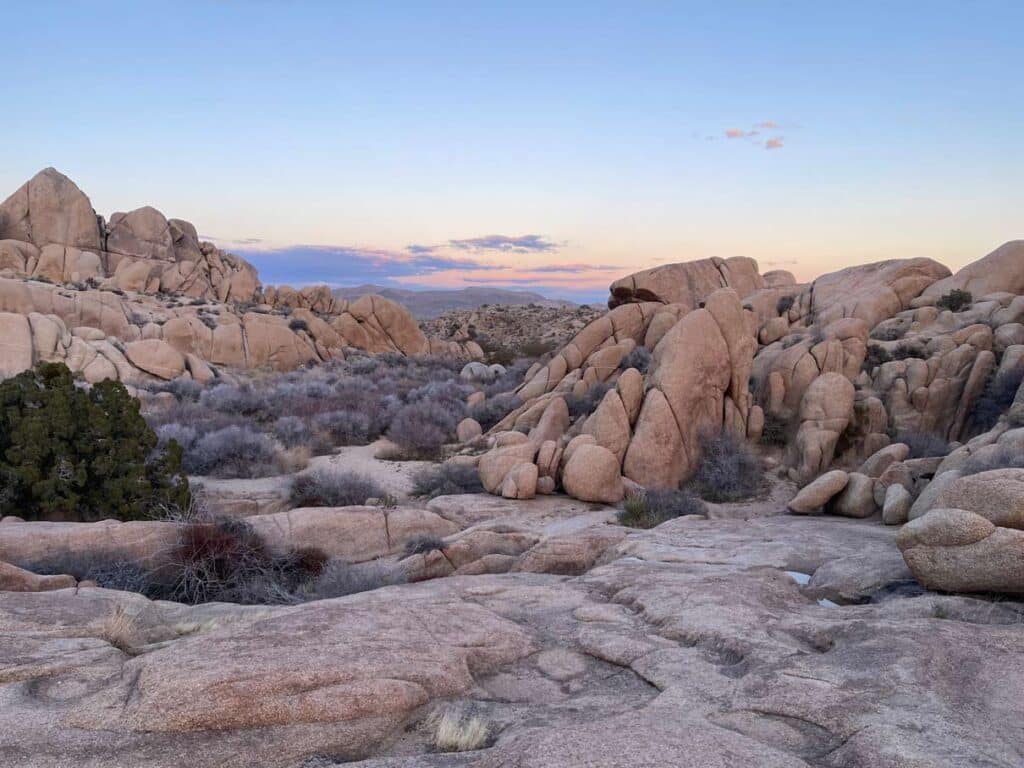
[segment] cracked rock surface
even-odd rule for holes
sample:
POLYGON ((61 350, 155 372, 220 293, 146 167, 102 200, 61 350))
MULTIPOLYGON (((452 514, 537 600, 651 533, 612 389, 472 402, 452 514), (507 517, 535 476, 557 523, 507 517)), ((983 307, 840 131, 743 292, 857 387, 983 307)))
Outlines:
POLYGON ((184 606, 96 588, 0 594, 0 762, 6 766, 261 766, 286 768, 436 766, 512 767, 553 766, 872 766, 1018 766, 1024 763, 1024 652, 1019 604, 924 593, 898 559, 893 530, 866 521, 778 516, 747 520, 680 518, 648 531, 628 531, 583 575, 520 572, 443 578, 293 607, 184 606), (461 753, 435 752, 426 722, 432 713, 451 707, 478 715, 491 729, 485 748, 461 753), (128 638, 113 639, 109 622, 120 613, 134 617, 128 638))

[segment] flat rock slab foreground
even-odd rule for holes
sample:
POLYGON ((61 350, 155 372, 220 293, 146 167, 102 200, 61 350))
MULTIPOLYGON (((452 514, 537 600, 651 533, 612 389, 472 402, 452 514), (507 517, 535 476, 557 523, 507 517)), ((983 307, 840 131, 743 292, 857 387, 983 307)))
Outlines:
POLYGON ((775 517, 748 521, 679 519, 651 531, 631 532, 608 563, 576 578, 524 573, 442 579, 293 607, 182 606, 100 589, 0 594, 0 764, 13 768, 232 767, 286 768, 440 766, 485 768, 682 766, 686 768, 1005 766, 1024 765, 1024 627, 1019 604, 931 594, 900 596, 908 575, 893 558, 893 531, 868 523, 820 518, 775 517), (493 736, 488 748, 460 754, 434 753, 424 721, 433 710, 453 705, 490 722, 493 736), (891 593, 884 601, 828 607, 817 600, 860 600, 891 593), (811 574, 810 585, 801 588, 786 570, 811 574))

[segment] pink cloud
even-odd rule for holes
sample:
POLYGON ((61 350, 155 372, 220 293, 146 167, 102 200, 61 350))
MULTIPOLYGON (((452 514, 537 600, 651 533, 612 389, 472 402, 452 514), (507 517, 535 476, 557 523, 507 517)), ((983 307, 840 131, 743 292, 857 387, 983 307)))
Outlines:
POLYGON ((767 130, 772 130, 777 129, 780 127, 778 123, 774 121, 770 120, 766 120, 755 125, 755 127, 767 130))
POLYGON ((730 128, 725 130, 725 136, 730 139, 743 138, 749 134, 745 130, 737 128, 730 128))
POLYGON ((778 136, 767 139, 764 144, 765 149, 768 150, 781 149, 784 145, 784 137, 778 136))

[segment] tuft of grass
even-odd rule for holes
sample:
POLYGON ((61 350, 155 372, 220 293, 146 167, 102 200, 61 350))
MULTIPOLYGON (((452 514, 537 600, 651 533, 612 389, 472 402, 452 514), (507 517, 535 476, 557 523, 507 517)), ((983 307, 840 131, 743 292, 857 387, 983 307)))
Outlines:
POLYGON ((439 752, 464 752, 478 750, 486 746, 491 735, 491 727, 479 716, 465 714, 457 709, 451 708, 441 712, 435 711, 426 719, 425 726, 433 732, 433 745, 439 752))
POLYGON ((404 548, 406 556, 418 554, 427 554, 433 551, 443 550, 445 545, 443 539, 437 536, 429 535, 417 535, 407 541, 404 548))
POLYGON ((138 635, 138 627, 135 617, 129 614, 122 605, 118 605, 110 616, 104 621, 99 630, 98 636, 119 650, 129 655, 133 655, 135 643, 138 635))

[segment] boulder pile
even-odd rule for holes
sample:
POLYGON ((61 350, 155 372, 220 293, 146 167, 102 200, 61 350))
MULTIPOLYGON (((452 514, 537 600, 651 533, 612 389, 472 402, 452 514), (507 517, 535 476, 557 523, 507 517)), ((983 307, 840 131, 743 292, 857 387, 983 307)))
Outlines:
POLYGON ((108 222, 95 213, 87 196, 67 176, 47 167, 0 204, 0 329, 6 342, 0 348, 0 375, 12 375, 41 361, 62 361, 90 382, 108 379, 136 382, 184 376, 207 382, 222 369, 270 368, 281 371, 343 355, 346 348, 411 355, 440 354, 471 358, 483 356, 477 344, 428 339, 404 307, 378 296, 365 296, 354 302, 335 299, 326 286, 262 288, 253 265, 200 239, 194 226, 185 220, 168 219, 152 206, 113 214, 108 222))

